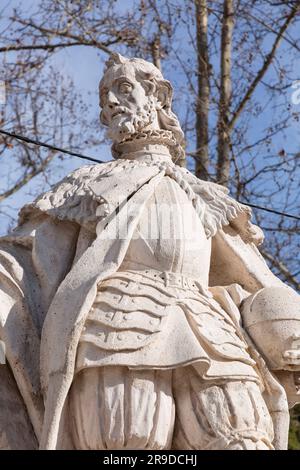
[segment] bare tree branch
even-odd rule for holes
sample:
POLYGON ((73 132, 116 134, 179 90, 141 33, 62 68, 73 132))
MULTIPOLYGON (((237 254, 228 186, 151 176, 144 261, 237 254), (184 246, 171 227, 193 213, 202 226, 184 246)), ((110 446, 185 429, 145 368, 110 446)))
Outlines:
POLYGON ((236 122, 243 110, 245 106, 250 99, 261 80, 264 76, 273 60, 280 43, 284 34, 300 10, 300 6, 299 4, 294 7, 291 10, 285 21, 281 27, 275 40, 270 52, 266 57, 264 61, 263 65, 250 85, 250 86, 234 112, 230 121, 228 125, 228 129, 232 130, 236 122))
POLYGON ((217 174, 217 179, 219 183, 227 186, 229 178, 230 168, 230 137, 229 118, 231 99, 231 60, 232 38, 234 23, 234 19, 233 0, 224 0, 223 7, 223 15, 221 41, 220 70, 221 68, 220 87, 220 97, 218 123, 218 151, 217 174))
POLYGON ((195 0, 195 4, 197 36, 197 64, 198 68, 197 72, 198 82, 198 93, 196 105, 196 128, 197 150, 195 175, 203 179, 208 179, 209 154, 208 145, 209 141, 208 130, 209 100, 210 96, 209 71, 209 60, 207 35, 208 23, 208 19, 207 0, 195 0))
POLYGON ((16 183, 6 191, 0 194, 0 203, 5 199, 11 196, 17 192, 35 177, 44 171, 50 162, 54 158, 55 154, 51 154, 46 158, 44 159, 40 165, 34 168, 23 177, 16 183))
POLYGON ((160 36, 158 35, 157 34, 151 44, 151 48, 153 64, 161 71, 161 52, 160 47, 161 49, 160 42, 160 36))

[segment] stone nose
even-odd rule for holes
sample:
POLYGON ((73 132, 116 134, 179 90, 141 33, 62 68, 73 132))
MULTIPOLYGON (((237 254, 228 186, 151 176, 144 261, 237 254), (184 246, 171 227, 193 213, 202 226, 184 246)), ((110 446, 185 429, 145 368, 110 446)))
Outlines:
POLYGON ((107 103, 109 107, 110 108, 112 109, 120 104, 119 100, 118 99, 115 94, 111 91, 109 91, 107 97, 107 103))
POLYGON ((295 349, 299 349, 300 351, 300 332, 296 333, 291 337, 292 343, 291 343, 293 348, 295 349))

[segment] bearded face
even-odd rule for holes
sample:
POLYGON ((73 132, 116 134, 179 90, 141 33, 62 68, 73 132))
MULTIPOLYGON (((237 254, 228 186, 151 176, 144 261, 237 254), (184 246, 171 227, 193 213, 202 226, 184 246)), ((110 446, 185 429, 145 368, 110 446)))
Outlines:
POLYGON ((145 90, 139 81, 136 80, 133 68, 130 66, 121 66, 114 69, 105 79, 105 85, 101 90, 101 104, 102 108, 101 119, 108 127, 107 135, 114 143, 118 143, 126 139, 131 135, 147 129, 155 129, 159 128, 157 120, 156 99, 153 95, 147 95, 145 90))

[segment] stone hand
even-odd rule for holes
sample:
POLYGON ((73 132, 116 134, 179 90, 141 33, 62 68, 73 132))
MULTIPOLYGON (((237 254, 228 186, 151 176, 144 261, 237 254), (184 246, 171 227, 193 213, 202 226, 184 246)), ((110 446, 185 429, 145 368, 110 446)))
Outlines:
POLYGON ((283 361, 286 369, 293 371, 300 371, 300 333, 296 333, 291 339, 291 347, 283 352, 283 361))
POLYGON ((288 398, 289 408, 291 408, 300 402, 300 371, 295 371, 293 372, 285 370, 277 371, 276 370, 275 374, 284 388, 288 398))

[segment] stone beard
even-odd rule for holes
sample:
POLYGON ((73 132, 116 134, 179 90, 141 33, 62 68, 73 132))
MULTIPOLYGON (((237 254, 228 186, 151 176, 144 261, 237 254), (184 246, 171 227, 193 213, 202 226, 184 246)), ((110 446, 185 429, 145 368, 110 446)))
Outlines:
POLYGON ((153 97, 149 97, 149 102, 142 107, 138 107, 136 111, 131 111, 127 108, 123 106, 118 107, 120 114, 116 115, 109 124, 108 131, 107 129, 106 136, 109 138, 115 143, 119 143, 125 139, 133 135, 141 132, 152 124, 153 124, 156 118, 157 114, 153 97))

